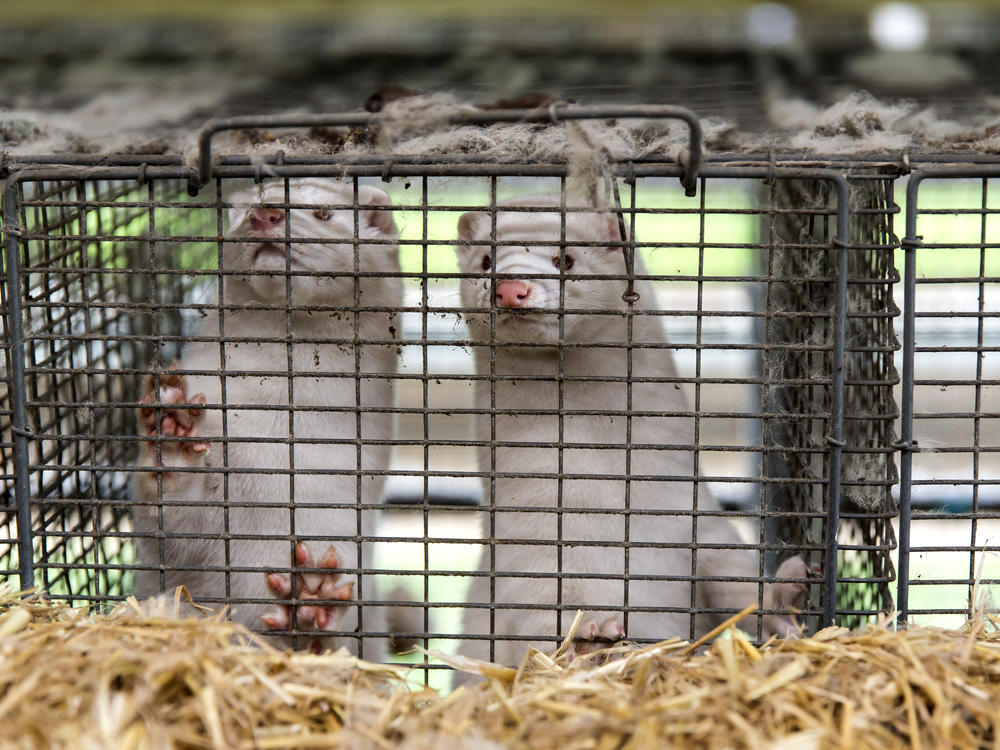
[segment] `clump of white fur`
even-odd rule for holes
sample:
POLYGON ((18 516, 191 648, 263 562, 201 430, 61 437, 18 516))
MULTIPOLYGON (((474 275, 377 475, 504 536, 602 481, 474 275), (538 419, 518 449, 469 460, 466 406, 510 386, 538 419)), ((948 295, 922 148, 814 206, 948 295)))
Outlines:
POLYGON ((606 149, 613 159, 638 158, 654 154, 672 156, 678 147, 686 144, 687 130, 683 124, 666 122, 653 130, 648 123, 634 121, 572 122, 565 127, 552 123, 500 123, 486 126, 472 125, 447 126, 452 115, 475 112, 476 108, 449 95, 433 94, 398 99, 384 106, 378 149, 390 153, 406 155, 457 153, 471 153, 497 160, 521 159, 543 161, 562 160, 571 157, 574 152, 586 147, 606 149))
POLYGON ((903 149, 922 146, 947 148, 976 128, 940 118, 930 109, 919 109, 914 102, 883 102, 865 91, 853 93, 824 109, 801 99, 777 100, 771 103, 769 113, 772 124, 787 136, 786 146, 821 154, 898 152, 903 149))

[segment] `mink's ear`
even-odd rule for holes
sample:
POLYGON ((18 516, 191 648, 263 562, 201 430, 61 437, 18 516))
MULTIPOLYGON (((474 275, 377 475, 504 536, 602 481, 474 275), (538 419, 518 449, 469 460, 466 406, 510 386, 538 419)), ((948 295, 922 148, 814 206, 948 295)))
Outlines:
POLYGON ((613 244, 609 244, 607 248, 608 252, 619 252, 624 249, 620 243, 622 239, 619 224, 619 218, 617 214, 613 213, 609 213, 600 215, 601 238, 613 244))
POLYGON ((458 247, 459 251, 466 254, 480 250, 482 246, 467 244, 477 240, 481 241, 489 239, 490 227, 490 218, 488 213, 480 212, 469 212, 461 215, 458 222, 458 236, 459 242, 458 247))
POLYGON ((231 195, 229 199, 230 207, 228 210, 228 227, 230 232, 235 232, 244 221, 245 221, 253 206, 252 196, 246 192, 236 192, 231 195))
POLYGON ((386 208, 377 208, 361 209, 359 220, 384 235, 394 235, 398 233, 393 217, 391 198, 381 189, 370 186, 364 185, 359 187, 358 200, 359 205, 382 206, 386 208))

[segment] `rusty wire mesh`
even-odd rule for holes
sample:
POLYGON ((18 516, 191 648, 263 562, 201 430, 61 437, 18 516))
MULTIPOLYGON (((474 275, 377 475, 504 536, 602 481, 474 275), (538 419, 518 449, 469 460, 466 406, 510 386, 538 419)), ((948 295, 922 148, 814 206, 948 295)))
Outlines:
MULTIPOLYGON (((28 430, 23 466, 31 497, 31 529, 14 525, 14 456, 9 425, 4 433, 5 468, 0 559, 9 577, 18 569, 15 532, 31 537, 36 581, 56 596, 102 604, 132 592, 134 570, 167 565, 136 559, 128 490, 138 454, 137 409, 148 375, 183 355, 185 344, 215 305, 230 188, 253 174, 240 167, 190 198, 182 180, 127 168, 120 178, 81 177, 68 167, 66 178, 20 182, 16 237, 21 268, 16 291, 20 300, 28 430)), ((780 560, 799 553, 818 565, 827 537, 831 356, 834 211, 828 189, 815 180, 777 179, 760 194, 759 171, 699 180, 699 197, 685 200, 670 169, 658 176, 654 166, 630 182, 620 181, 623 213, 658 299, 654 313, 665 327, 678 372, 661 380, 683 390, 690 400, 696 473, 688 483, 723 500, 726 516, 741 526, 744 546, 762 554, 754 579, 762 587, 780 560)), ((403 295, 398 329, 379 343, 400 348, 400 370, 373 374, 396 385, 392 464, 341 468, 354 476, 385 476, 387 505, 377 538, 397 551, 388 558, 359 556, 356 570, 394 577, 404 590, 369 591, 364 602, 391 604, 401 597, 422 616, 410 636, 456 641, 464 633, 452 614, 465 605, 463 586, 478 574, 454 561, 490 546, 473 529, 497 468, 475 463, 469 391, 477 378, 456 285, 461 276, 454 262, 455 223, 463 210, 490 211, 505 196, 565 190, 565 170, 533 166, 531 179, 466 165, 460 169, 417 165, 406 178, 348 177, 348 185, 381 185, 390 191, 401 236, 403 295)), ((894 363, 893 175, 877 172, 852 174, 843 489, 840 571, 836 610, 845 623, 855 623, 891 608, 893 487, 894 363)), ((358 496, 341 501, 360 519, 338 544, 375 535, 361 520, 362 502, 358 496)), ((802 619, 810 627, 819 623, 824 588, 814 582, 802 619)), ((683 637, 695 635, 695 617, 708 612, 695 595, 674 608, 689 618, 683 637)), ((659 574, 699 584, 693 567, 659 574)), ((293 571, 286 559, 259 569, 293 571)), ((560 576, 558 571, 536 573, 538 582, 560 576)), ((606 280, 625 285, 624 268, 606 280)), ((358 302, 346 302, 344 314, 359 313, 358 302)), ((628 536, 607 544, 626 550, 628 536)), ((574 478, 555 473, 559 486, 574 478)), ((564 632, 543 633, 554 643, 564 632)), ((482 576, 504 576, 488 566, 482 576)), ((643 604, 621 604, 625 614, 643 604)))

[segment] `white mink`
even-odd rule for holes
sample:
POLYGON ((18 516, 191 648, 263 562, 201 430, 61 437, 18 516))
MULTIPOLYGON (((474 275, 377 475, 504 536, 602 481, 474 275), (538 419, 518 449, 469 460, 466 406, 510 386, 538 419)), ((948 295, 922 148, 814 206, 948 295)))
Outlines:
MULTIPOLYGON (((371 550, 349 537, 372 534, 373 512, 310 506, 321 504, 377 504, 384 483, 381 476, 364 475, 359 481, 355 470, 385 470, 389 464, 389 445, 368 443, 391 439, 391 414, 375 410, 392 406, 391 385, 387 378, 356 378, 356 372, 394 374, 397 362, 393 312, 359 312, 311 310, 310 306, 398 308, 402 299, 395 225, 388 196, 376 188, 360 186, 355 211, 353 186, 325 179, 290 180, 288 202, 306 205, 286 211, 273 205, 286 203, 284 182, 272 183, 254 193, 232 197, 228 232, 222 256, 222 310, 208 312, 177 366, 150 378, 140 411, 141 455, 132 488, 140 563, 154 568, 137 572, 136 592, 144 597, 184 584, 196 599, 215 605, 230 598, 254 598, 260 603, 233 605, 233 619, 249 627, 313 631, 305 640, 312 648, 345 646, 357 654, 357 638, 319 638, 327 630, 353 631, 358 625, 358 605, 290 606, 282 603, 291 593, 290 568, 317 567, 330 572, 298 575, 296 597, 355 601, 354 575, 340 575, 336 568, 357 568, 360 547, 365 567, 372 565, 371 550), (154 466, 207 468, 211 471, 151 471, 154 466), (234 569, 231 573, 184 570, 198 565, 234 569), (291 535, 318 537, 292 549, 291 535), (283 574, 237 571, 245 567, 285 570, 283 574), (355 232, 358 265, 363 275, 355 276, 355 232), (298 238, 322 238, 336 242, 307 242, 298 238), (355 345, 355 338, 385 343, 355 345), (286 224, 291 241, 286 261, 286 224), (294 498, 294 523, 287 505, 294 498), (227 548, 222 535, 232 535, 227 548)), ((361 607, 361 630, 383 631, 385 618, 380 607, 361 607)), ((365 640, 362 656, 381 659, 385 645, 365 640)), ((371 576, 361 579, 362 599, 374 597, 371 576)))
MULTIPOLYGON (((496 661, 516 665, 528 644, 549 651, 567 630, 577 607, 585 611, 575 648, 581 654, 608 640, 688 637, 689 614, 663 608, 741 608, 758 600, 758 584, 723 581, 698 582, 694 601, 689 581, 656 579, 692 575, 691 551, 683 547, 629 547, 627 606, 658 611, 632 611, 623 619, 626 523, 629 544, 690 545, 692 538, 693 481, 671 477, 693 477, 693 416, 681 388, 673 382, 640 382, 642 378, 674 379, 676 371, 659 316, 643 314, 656 308, 651 283, 637 279, 632 341, 652 346, 631 352, 631 406, 625 383, 595 379, 627 376, 627 316, 600 311, 625 312, 625 281, 591 279, 587 276, 625 273, 616 215, 591 211, 565 212, 565 258, 560 259, 560 196, 537 196, 501 202, 495 221, 496 240, 495 259, 496 286, 491 286, 491 235, 494 225, 489 213, 467 213, 460 217, 458 250, 461 272, 476 275, 460 280, 463 308, 494 308, 496 346, 476 345, 477 375, 495 375, 495 380, 477 380, 476 408, 496 411, 494 423, 487 411, 478 417, 477 440, 489 442, 495 428, 495 467, 488 444, 480 449, 480 470, 495 471, 494 561, 495 577, 495 602, 505 608, 495 609, 496 661), (626 507, 626 473, 654 478, 629 482, 630 519, 618 512, 626 507), (630 423, 632 444, 676 448, 634 448, 626 468, 626 431, 630 423), (554 479, 558 471, 568 475, 614 475, 615 479, 554 479), (552 211, 525 213, 504 208, 550 206, 552 211), (674 413, 670 416, 626 417, 626 413, 674 413), (510 472, 552 477, 503 477, 510 472), (676 511, 677 515, 646 514, 641 511, 676 511), (557 446, 561 429, 564 448, 561 458, 557 446), (555 539, 564 540, 559 561, 555 539), (554 511, 559 503, 566 510, 560 519, 554 511), (560 616, 552 607, 558 603, 566 607, 560 616), (564 315, 557 315, 562 291, 564 315), (560 395, 560 365, 565 378, 560 395), (572 243, 601 243, 593 248, 572 243)), ((725 517, 697 517, 697 576, 758 577, 758 557, 753 551, 708 549, 703 544, 740 545, 737 529, 725 517)), ((803 583, 766 584, 763 607, 787 607, 803 592, 803 583)), ((467 609, 463 634, 490 634, 488 608, 467 609)), ((466 314, 473 341, 491 342, 491 313, 466 314)), ((490 603, 490 578, 474 578, 469 602, 490 603)), ((805 561, 796 557, 782 564, 779 577, 805 577, 805 561)), ((488 658, 488 641, 469 639, 459 649, 467 655, 488 658)), ((697 615, 694 632, 701 635, 729 614, 697 615)), ((698 486, 697 509, 716 512, 720 507, 703 485, 698 486)), ((792 627, 793 618, 764 617, 764 634, 792 627)), ((487 546, 480 571, 491 570, 487 546)), ((484 481, 484 497, 490 501, 490 477, 484 481)), ((756 632, 755 617, 740 624, 756 632)), ((635 274, 646 273, 637 256, 635 274)))

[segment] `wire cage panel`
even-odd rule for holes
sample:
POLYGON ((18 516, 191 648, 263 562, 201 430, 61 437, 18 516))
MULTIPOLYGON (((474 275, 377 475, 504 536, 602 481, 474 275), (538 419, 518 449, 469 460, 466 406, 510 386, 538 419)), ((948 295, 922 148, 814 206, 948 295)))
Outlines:
POLYGON ((4 263, 0 277, 0 309, 3 315, 2 362, 3 369, 0 375, 0 386, 3 396, 0 412, 0 458, 2 458, 2 473, 0 477, 4 490, 0 500, 0 585, 13 585, 19 571, 17 545, 19 538, 17 522, 17 507, 12 489, 14 484, 14 460, 12 424, 13 418, 12 401, 10 390, 10 362, 9 337, 7 329, 8 314, 7 303, 8 289, 6 271, 6 263, 4 263))
MULTIPOLYGON (((23 332, 23 392, 10 403, 23 406, 32 437, 13 458, 24 468, 31 499, 30 528, 21 537, 31 540, 37 584, 55 596, 68 595, 98 603, 131 591, 124 566, 135 559, 130 544, 119 535, 128 530, 127 508, 107 502, 127 497, 127 478, 120 469, 131 461, 135 415, 120 404, 136 391, 136 369, 145 366, 160 331, 180 332, 177 309, 150 310, 149 274, 132 273, 148 266, 152 245, 148 242, 155 198, 152 186, 137 187, 135 181, 48 181, 25 184, 17 218, 31 235, 20 244, 19 324, 23 332)), ((166 277, 164 285, 175 287, 173 295, 182 297, 183 276, 166 277)), ((12 497, 13 476, 4 497, 12 497)), ((13 552, 8 560, 17 567, 13 552)))
POLYGON ((903 393, 901 485, 904 512, 900 519, 901 562, 907 563, 907 585, 900 588, 900 615, 915 621, 949 626, 959 624, 982 607, 993 608, 992 589, 1000 579, 997 563, 998 503, 1000 499, 1000 421, 997 409, 1000 399, 1000 260, 997 247, 998 169, 986 166, 932 168, 910 178, 907 194, 905 347, 903 393))
MULTIPOLYGON (((898 379, 893 359, 899 346, 892 327, 898 311, 893 300, 893 285, 899 279, 893 264, 893 170, 869 168, 850 171, 851 203, 850 247, 846 259, 843 421, 841 559, 837 597, 840 624, 856 625, 867 620, 873 610, 893 607, 889 585, 895 578, 889 555, 895 540, 889 520, 897 513, 891 491, 897 480, 894 458, 895 423, 899 415, 891 389, 898 379)), ((828 453, 823 448, 830 440, 834 393, 831 381, 821 375, 833 371, 828 352, 835 333, 833 313, 839 292, 832 283, 838 274, 833 249, 817 253, 814 245, 834 236, 829 217, 834 205, 830 184, 814 180, 776 180, 768 187, 768 204, 772 207, 763 230, 774 248, 769 258, 771 275, 788 280, 771 286, 762 307, 770 313, 764 333, 766 369, 785 375, 786 383, 771 375, 763 412, 773 414, 763 424, 764 440, 772 447, 766 456, 770 475, 802 478, 827 476, 828 453)), ((780 539, 801 539, 812 546, 817 564, 826 545, 823 522, 829 501, 820 485, 805 483, 770 484, 768 502, 777 512, 794 509, 799 512, 774 518, 775 534, 780 539)))
MULTIPOLYGON (((406 176, 382 178, 383 167, 316 167, 254 185, 252 168, 233 167, 192 198, 178 169, 113 168, 113 177, 61 167, 16 183, 17 233, 7 233, 18 267, 5 292, 17 298, 12 354, 23 358, 24 429, 6 433, 24 452, 10 473, 25 479, 31 528, 14 528, 13 480, 4 484, 4 529, 29 543, 35 581, 55 596, 101 604, 182 582, 209 605, 232 604, 248 624, 302 648, 331 633, 366 656, 382 657, 387 637, 504 659, 508 643, 559 645, 588 590, 600 597, 594 644, 617 638, 693 637, 751 602, 788 618, 790 602, 774 600, 775 576, 808 591, 797 619, 813 627, 828 615, 865 619, 891 607, 892 397, 892 176, 876 172, 853 180, 849 206, 820 173, 809 173, 811 200, 795 202, 806 173, 762 168, 704 170, 693 199, 678 187, 674 167, 621 168, 600 210, 577 202, 562 167, 414 165, 406 176), (524 288, 552 290, 546 308, 521 303, 524 288), (522 369, 523 361, 554 355, 555 371, 522 369), (841 388, 835 368, 838 334, 848 363, 841 388), (509 612, 534 624, 513 634, 502 627, 509 612), (789 577, 778 564, 798 557, 810 567, 789 577), (666 585, 681 593, 651 600, 649 587, 666 585), (850 269, 839 295, 836 282, 841 261, 850 269), (200 490, 171 490, 178 476, 200 490), (739 594, 711 600, 712 586, 739 594), (840 408, 845 439, 833 438, 840 408)), ((0 548, 7 571, 25 567, 11 542, 0 548)), ((769 632, 767 619, 743 623, 758 638, 769 632)))

